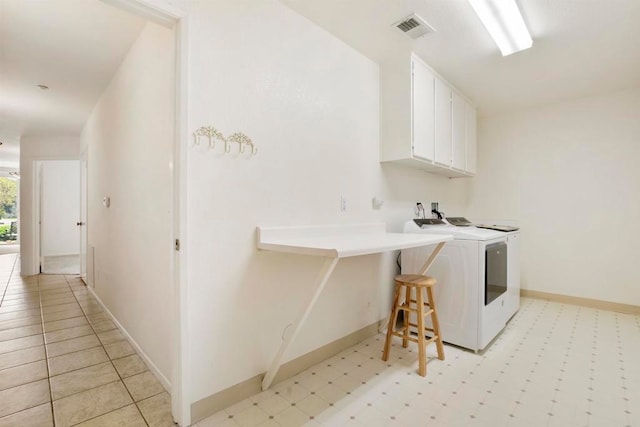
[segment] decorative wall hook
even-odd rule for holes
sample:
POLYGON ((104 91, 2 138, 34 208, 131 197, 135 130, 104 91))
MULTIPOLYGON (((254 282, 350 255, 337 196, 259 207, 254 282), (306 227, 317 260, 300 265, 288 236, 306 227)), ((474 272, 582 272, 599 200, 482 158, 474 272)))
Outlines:
POLYGON ((215 149, 215 139, 224 142, 224 153, 231 153, 231 143, 238 143, 238 152, 241 154, 245 153, 246 147, 250 146, 249 154, 252 156, 257 154, 257 148, 251 139, 246 134, 239 132, 234 133, 227 138, 222 133, 212 126, 202 126, 193 132, 194 142, 195 145, 200 145, 200 139, 204 137, 208 138, 209 146, 210 149, 215 149))
MULTIPOLYGON (((249 137, 243 133, 237 131, 227 138, 226 142, 234 142, 239 144, 239 152, 244 154, 246 146, 250 146, 250 155, 257 155, 257 148, 249 137)), ((230 151, 230 147, 226 145, 226 151, 228 152, 230 151)))
POLYGON ((204 136, 208 138, 209 148, 215 148, 215 138, 225 142, 225 148, 227 144, 225 139, 221 132, 213 127, 209 126, 203 126, 196 130, 193 134, 194 138, 194 142, 196 145, 200 145, 200 137, 204 136))

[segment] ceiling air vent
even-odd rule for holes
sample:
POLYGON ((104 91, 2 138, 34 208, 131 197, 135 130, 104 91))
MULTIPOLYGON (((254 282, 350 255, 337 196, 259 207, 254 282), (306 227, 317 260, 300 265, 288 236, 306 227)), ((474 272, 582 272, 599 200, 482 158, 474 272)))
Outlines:
POLYGON ((416 39, 424 35, 436 31, 428 23, 416 14, 413 14, 392 25, 399 29, 412 38, 416 39))

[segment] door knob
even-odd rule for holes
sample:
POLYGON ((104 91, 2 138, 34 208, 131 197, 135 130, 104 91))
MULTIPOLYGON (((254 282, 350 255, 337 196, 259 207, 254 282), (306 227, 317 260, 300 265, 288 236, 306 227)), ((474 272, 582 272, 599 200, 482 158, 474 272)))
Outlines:
POLYGON ((78 226, 82 226, 86 224, 83 222, 77 222, 76 225, 78 226))

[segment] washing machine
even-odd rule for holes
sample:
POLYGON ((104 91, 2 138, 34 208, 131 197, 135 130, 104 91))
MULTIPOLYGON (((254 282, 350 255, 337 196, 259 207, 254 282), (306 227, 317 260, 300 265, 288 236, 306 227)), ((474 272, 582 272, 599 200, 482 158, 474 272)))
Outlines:
MULTIPOLYGON (((427 273, 436 279, 437 283, 434 289, 434 295, 437 306, 442 338, 446 342, 475 351, 482 351, 496 337, 519 308, 520 290, 520 274, 518 256, 519 230, 514 227, 498 227, 494 229, 481 228, 471 225, 466 219, 458 217, 446 219, 420 219, 409 221, 405 224, 404 233, 447 234, 453 235, 454 239, 446 244, 427 273)), ((401 258, 402 274, 415 274, 434 247, 422 247, 402 251, 401 258)), ((430 320, 427 316, 427 325, 431 327, 430 320)), ((414 323, 416 319, 409 319, 414 323)))

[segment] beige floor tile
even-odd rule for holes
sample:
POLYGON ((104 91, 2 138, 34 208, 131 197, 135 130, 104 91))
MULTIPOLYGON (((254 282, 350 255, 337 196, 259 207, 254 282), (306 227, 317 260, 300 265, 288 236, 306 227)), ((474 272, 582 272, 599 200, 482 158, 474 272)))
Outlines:
POLYGON ((71 296, 69 295, 71 291, 68 287, 61 287, 59 288, 52 289, 50 290, 40 291, 40 297, 43 299, 49 299, 58 297, 63 296, 71 296))
POLYGON ((98 333, 109 331, 117 328, 117 326, 110 320, 107 320, 93 324, 92 325, 95 332, 98 333))
POLYGON ((39 305, 40 300, 38 299, 40 298, 26 298, 14 295, 10 297, 6 298, 2 301, 2 305, 3 307, 7 306, 11 306, 27 304, 35 304, 39 305))
POLYGON ((64 304, 68 304, 77 302, 71 290, 67 289, 67 290, 50 293, 41 294, 40 299, 43 306, 51 306, 64 304))
POLYGON ((5 427, 53 427, 53 420, 51 404, 50 402, 13 414, 6 417, 0 418, 0 426, 5 427))
POLYGON ((42 327, 39 323, 35 325, 28 326, 17 328, 4 330, 0 331, 0 341, 5 341, 34 335, 42 333, 42 327))
POLYGON ((45 334, 45 341, 49 344, 64 340, 90 335, 94 333, 92 328, 88 325, 81 326, 49 332, 45 334))
POLYGON ((76 302, 72 302, 72 303, 63 304, 51 306, 43 307, 42 311, 45 315, 53 313, 67 310, 72 309, 79 309, 80 305, 76 302))
POLYGON ((135 351, 131 345, 128 341, 121 341, 105 345, 104 347, 107 353, 111 359, 118 359, 135 353, 135 351))
POLYGON ((120 378, 110 361, 100 364, 68 372, 64 374, 51 377, 50 379, 51 391, 54 401, 61 398, 84 391, 106 384, 116 381, 120 378))
POLYGON ((34 308, 39 308, 40 306, 39 300, 38 302, 29 303, 25 304, 7 305, 4 305, 0 306, 0 313, 6 313, 15 311, 19 311, 26 310, 34 308))
POLYGON ((0 417, 8 415, 33 407, 40 405, 49 401, 50 399, 48 380, 45 379, 5 390, 0 391, 0 417))
POLYGON ((3 301, 7 301, 17 299, 26 298, 39 299, 39 293, 37 289, 25 289, 11 288, 7 288, 6 292, 4 295, 3 301))
POLYGON ((83 368, 105 362, 109 360, 109 358, 102 347, 96 347, 68 354, 48 359, 50 375, 53 376, 62 374, 74 370, 83 368))
POLYGON ((46 358, 44 346, 39 346, 4 354, 0 354, 0 369, 7 369, 12 367, 45 359, 46 358))
MULTIPOLYGON (((58 279, 54 280, 47 278, 45 281, 39 280, 39 287, 40 291, 49 291, 59 289, 68 289, 69 287, 65 280, 58 279)), ((40 276, 41 279, 44 276, 40 276)))
POLYGON ((88 313, 87 318, 91 324, 102 322, 106 320, 112 320, 103 312, 101 313, 95 313, 89 314, 88 313))
POLYGON ((58 293, 63 294, 71 291, 69 285, 65 282, 61 282, 57 283, 45 284, 40 284, 39 288, 41 296, 46 296, 58 294, 58 293))
POLYGON ((117 329, 115 329, 110 331, 99 333, 98 336, 103 345, 110 344, 119 341, 126 340, 126 337, 117 329))
POLYGON ((129 377, 123 380, 127 388, 136 402, 158 394, 164 391, 164 388, 150 371, 148 371, 129 377))
POLYGON ((41 345, 44 343, 43 337, 40 333, 40 335, 36 335, 5 341, 0 342, 0 354, 17 351, 20 350, 41 345))
POLYGON ((0 370, 0 391, 39 380, 48 378, 48 374, 47 365, 45 360, 35 362, 21 365, 7 369, 0 370))
POLYGON ((164 392, 164 393, 154 396, 139 402, 138 403, 140 410, 147 421, 150 427, 173 427, 174 425, 173 419, 171 413, 171 399, 168 393, 164 392))
POLYGON ((141 373, 147 370, 147 368, 144 362, 137 354, 134 354, 123 358, 117 359, 112 361, 115 367, 122 378, 124 378, 141 373))
POLYGON ((87 300, 87 298, 93 298, 93 297, 90 291, 84 286, 72 286, 72 291, 77 300, 80 301, 87 300))
POLYGON ((43 314, 44 322, 50 322, 67 319, 82 316, 84 315, 83 311, 79 308, 61 311, 47 314, 43 314))
POLYGON ((41 287, 47 286, 51 288, 64 284, 66 285, 66 279, 64 275, 48 274, 43 274, 36 276, 41 287))
POLYGON ((136 405, 130 405, 84 422, 76 425, 79 427, 144 427, 148 426, 145 422, 136 405))
POLYGON ((86 317, 82 316, 74 318, 62 320, 46 323, 44 324, 44 328, 45 332, 50 332, 58 330, 65 329, 77 326, 86 325, 88 324, 86 317))
POLYGON ((1 313, 0 314, 0 321, 19 319, 24 318, 36 316, 40 315, 40 308, 33 308, 31 309, 1 313))
POLYGON ((0 331, 8 329, 12 329, 20 327, 29 326, 37 324, 41 324, 41 316, 39 315, 25 318, 17 319, 12 320, 0 321, 0 331))
POLYGON ((84 289, 79 291, 74 291, 74 295, 78 301, 79 302, 98 302, 88 290, 84 289))
POLYGON ((101 344, 96 335, 90 335, 82 337, 75 338, 46 345, 48 357, 54 357, 69 353, 75 352, 98 346, 101 344))
POLYGON ((133 403, 130 396, 121 381, 118 381, 63 398, 53 402, 55 422, 57 427, 68 427, 99 416, 105 414, 133 403))
POLYGON ((38 290, 38 285, 36 284, 28 284, 10 283, 8 287, 7 288, 7 293, 33 292, 37 292, 38 290))
POLYGON ((81 301, 81 306, 83 311, 88 315, 91 314, 95 314, 103 312, 102 306, 96 303, 92 303, 86 302, 88 303, 82 303, 81 301))
POLYGON ((76 302, 76 301, 72 294, 70 293, 72 295, 56 298, 46 299, 42 299, 41 302, 42 307, 46 307, 56 305, 71 303, 76 302))

